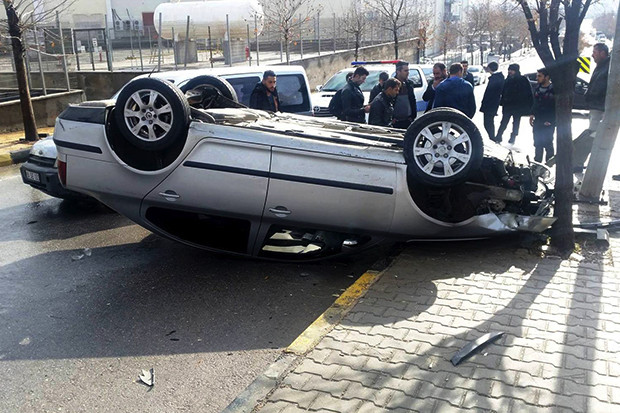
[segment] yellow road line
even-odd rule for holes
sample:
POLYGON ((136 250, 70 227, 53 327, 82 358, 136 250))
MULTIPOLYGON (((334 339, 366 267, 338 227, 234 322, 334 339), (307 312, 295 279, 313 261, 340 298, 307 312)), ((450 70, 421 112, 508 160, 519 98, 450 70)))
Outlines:
POLYGON ((13 164, 13 161, 9 153, 5 153, 7 154, 0 154, 0 167, 5 166, 7 166, 13 164))
POLYGON ((285 351, 286 352, 301 355, 305 354, 314 348, 315 345, 338 324, 369 288, 373 284, 380 278, 381 273, 374 271, 367 271, 352 285, 322 314, 303 332, 294 341, 285 351))

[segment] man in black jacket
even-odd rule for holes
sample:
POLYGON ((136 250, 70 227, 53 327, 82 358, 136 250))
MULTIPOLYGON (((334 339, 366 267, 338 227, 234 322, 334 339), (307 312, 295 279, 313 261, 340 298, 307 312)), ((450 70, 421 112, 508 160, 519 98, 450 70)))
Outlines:
POLYGON ((499 129, 495 139, 499 144, 502 140, 502 136, 511 118, 513 119, 513 126, 510 138, 509 143, 514 144, 519 131, 520 122, 522 116, 529 115, 532 107, 533 100, 532 89, 528 79, 520 74, 520 68, 518 64, 511 64, 508 68, 508 78, 505 80, 500 103, 503 108, 503 114, 499 129))
POLYGON ((468 60, 464 60, 460 62, 463 68, 463 74, 462 78, 468 82, 473 86, 471 87, 475 87, 475 83, 473 74, 468 71, 468 60))
POLYGON ((441 63, 435 63, 433 66, 433 82, 428 84, 427 88, 422 97, 427 103, 427 107, 425 113, 429 111, 433 108, 433 104, 435 96, 435 91, 439 84, 448 77, 445 64, 441 63))
POLYGON ((362 123, 366 123, 365 114, 369 112, 371 106, 367 105, 364 105, 364 96, 359 86, 364 83, 369 73, 363 66, 359 66, 354 71, 352 76, 342 90, 342 112, 343 120, 351 122, 362 123))
POLYGON ((480 110, 484 115, 484 127, 491 140, 495 140, 495 129, 494 118, 497 114, 505 79, 503 73, 497 71, 499 67, 497 62, 490 62, 487 67, 487 68, 491 75, 488 80, 487 86, 485 90, 480 110))
POLYGON ((394 118, 393 125, 395 128, 406 129, 415 119, 417 115, 417 106, 414 91, 414 86, 412 81, 408 79, 409 75, 409 63, 407 62, 401 61, 396 64, 396 77, 402 84, 394 106, 394 118))
POLYGON ((582 172, 586 160, 590 154, 592 147, 596 130, 604 115, 608 78, 610 60, 608 47, 603 43, 594 44, 592 56, 596 64, 596 67, 592 74, 588 89, 585 95, 586 104, 590 110, 589 115, 589 123, 588 132, 584 137, 583 147, 575 151, 573 162, 575 172, 582 172))
POLYGON ((389 76, 387 72, 381 72, 379 76, 378 84, 373 87, 370 93, 369 100, 369 104, 371 104, 376 96, 383 91, 383 86, 385 81, 388 80, 389 76))
POLYGON ((275 112, 279 111, 279 101, 276 86, 276 76, 275 72, 271 70, 265 71, 261 82, 257 83, 250 96, 250 108, 275 112))
POLYGON ((384 82, 383 91, 379 93, 371 103, 369 117, 369 124, 380 126, 391 126, 393 119, 394 99, 398 94, 402 83, 397 79, 391 78, 384 82))
POLYGON ((532 115, 530 115, 530 124, 533 128, 535 155, 534 161, 538 162, 542 162, 544 152, 546 151, 545 160, 548 161, 554 154, 553 136, 556 124, 555 105, 555 98, 553 88, 548 70, 544 68, 540 68, 537 73, 537 80, 538 84, 534 93, 534 101, 532 111, 532 115))

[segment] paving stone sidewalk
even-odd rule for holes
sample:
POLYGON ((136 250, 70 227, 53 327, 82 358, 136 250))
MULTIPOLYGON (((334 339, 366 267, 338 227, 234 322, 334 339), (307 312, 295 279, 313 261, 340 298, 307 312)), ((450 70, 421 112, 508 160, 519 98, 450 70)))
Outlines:
MULTIPOLYGON (((518 247, 492 241, 442 244, 411 244, 337 326, 286 376, 265 402, 255 409, 262 413, 303 411, 358 412, 455 412, 464 411, 525 412, 620 412, 620 237, 612 237, 610 250, 591 248, 593 241, 587 242, 585 250, 568 260, 538 257, 518 247), (505 335, 456 367, 449 362, 455 352, 470 341, 490 331, 504 331, 505 335)), ((613 199, 606 212, 595 206, 577 206, 576 210, 583 220, 594 212, 612 215, 619 194, 611 190, 613 199)))

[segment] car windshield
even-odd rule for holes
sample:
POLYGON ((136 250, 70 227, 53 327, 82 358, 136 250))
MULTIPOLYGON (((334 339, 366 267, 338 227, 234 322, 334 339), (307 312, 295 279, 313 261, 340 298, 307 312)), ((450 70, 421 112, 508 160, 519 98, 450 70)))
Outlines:
POLYGON ((431 68, 422 68, 422 70, 425 76, 427 76, 432 75, 433 69, 431 68))
MULTIPOLYGON (((346 77, 347 73, 352 73, 349 71, 341 71, 330 78, 325 84, 322 89, 322 91, 336 91, 341 89, 346 83, 346 77)), ((378 82, 381 71, 376 70, 370 72, 365 81, 359 88, 363 91, 370 91, 378 82)))
POLYGON ((477 67, 469 67, 468 70, 470 72, 478 72, 481 70, 477 67))

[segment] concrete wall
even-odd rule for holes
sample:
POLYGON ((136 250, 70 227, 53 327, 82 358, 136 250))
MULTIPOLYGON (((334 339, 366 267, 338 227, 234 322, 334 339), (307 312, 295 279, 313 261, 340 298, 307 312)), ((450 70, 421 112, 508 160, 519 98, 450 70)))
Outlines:
MULTIPOLYGON (((130 80, 139 75, 147 72, 131 71, 125 72, 119 71, 111 72, 84 72, 70 72, 70 80, 71 88, 83 90, 88 100, 108 99, 130 80)), ((60 72, 49 72, 44 74, 47 88, 60 89, 66 89, 66 81, 64 73, 60 72)), ((40 74, 36 72, 31 72, 31 84, 33 89, 41 89, 41 81, 40 74)), ((15 83, 15 75, 7 73, 0 73, 0 84, 10 84, 15 83)))
MULTIPOLYGON (((57 93, 46 96, 32 98, 32 102, 36 120, 37 126, 54 126, 56 118, 70 103, 79 103, 86 100, 86 96, 84 92, 79 90, 57 93)), ((0 132, 6 132, 18 130, 23 130, 22 114, 19 100, 0 103, 0 113, 3 113, 0 117, 0 132)))
MULTIPOLYGON (((351 66, 351 62, 355 60, 354 51, 343 51, 345 52, 333 53, 327 52, 320 56, 307 58, 300 60, 290 61, 294 65, 300 65, 305 68, 311 88, 313 89, 318 85, 324 84, 330 77, 338 71, 351 66)), ((392 42, 378 45, 368 46, 360 49, 358 55, 358 61, 384 60, 390 60, 394 59, 394 47, 392 42)), ((413 62, 416 51, 417 41, 410 39, 399 42, 399 59, 411 62, 413 62)))

